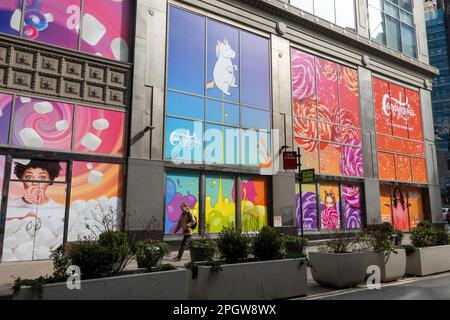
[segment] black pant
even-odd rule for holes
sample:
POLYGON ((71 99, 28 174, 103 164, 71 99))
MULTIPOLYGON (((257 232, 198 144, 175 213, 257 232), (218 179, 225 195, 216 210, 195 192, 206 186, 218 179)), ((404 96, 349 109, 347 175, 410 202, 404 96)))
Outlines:
POLYGON ((180 259, 182 258, 184 251, 187 247, 189 244, 191 240, 192 235, 184 235, 183 239, 181 243, 180 249, 177 257, 180 259))

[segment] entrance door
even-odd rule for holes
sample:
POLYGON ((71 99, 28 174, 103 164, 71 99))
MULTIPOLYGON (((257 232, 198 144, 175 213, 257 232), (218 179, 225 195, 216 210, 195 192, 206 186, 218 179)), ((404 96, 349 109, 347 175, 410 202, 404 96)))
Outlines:
POLYGON ((66 177, 67 163, 55 161, 24 159, 14 159, 12 163, 7 207, 2 260, 4 262, 48 259, 51 252, 63 243, 66 192, 67 186, 66 177))

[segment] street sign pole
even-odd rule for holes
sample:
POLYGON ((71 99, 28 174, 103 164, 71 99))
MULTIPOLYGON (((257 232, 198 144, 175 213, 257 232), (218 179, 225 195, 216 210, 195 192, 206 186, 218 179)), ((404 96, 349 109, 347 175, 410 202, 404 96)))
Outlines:
POLYGON ((302 182, 301 163, 301 158, 300 147, 298 147, 297 154, 298 163, 297 161, 298 168, 298 172, 299 178, 298 176, 299 190, 299 195, 300 199, 299 203, 300 207, 300 214, 301 232, 301 236, 303 239, 304 235, 304 230, 303 211, 302 191, 302 182))

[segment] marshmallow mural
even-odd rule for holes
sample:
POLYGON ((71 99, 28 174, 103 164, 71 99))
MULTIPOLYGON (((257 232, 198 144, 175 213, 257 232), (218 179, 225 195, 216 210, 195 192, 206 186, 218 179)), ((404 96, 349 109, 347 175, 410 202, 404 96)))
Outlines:
POLYGON ((75 151, 82 152, 92 152, 104 154, 122 155, 124 150, 124 139, 125 113, 121 112, 102 109, 79 106, 77 110, 75 133, 75 151))
POLYGON ((120 229, 122 218, 122 186, 123 166, 118 164, 93 163, 81 162, 74 162, 73 167, 71 197, 71 203, 68 234, 68 240, 73 241, 85 237, 94 237, 105 230, 105 224, 114 229, 120 229))
POLYGON ((22 0, 2 0, 0 3, 0 32, 17 36, 19 35, 21 19, 22 0))
POLYGON ((71 146, 73 114, 73 105, 59 102, 41 100, 24 97, 18 97, 16 100, 13 129, 12 143, 15 145, 33 148, 45 148, 59 150, 70 150, 71 146))
POLYGON ((0 144, 7 144, 8 142, 8 138, 10 125, 10 121, 12 102, 12 96, 7 94, 4 94, 0 93, 0 144))

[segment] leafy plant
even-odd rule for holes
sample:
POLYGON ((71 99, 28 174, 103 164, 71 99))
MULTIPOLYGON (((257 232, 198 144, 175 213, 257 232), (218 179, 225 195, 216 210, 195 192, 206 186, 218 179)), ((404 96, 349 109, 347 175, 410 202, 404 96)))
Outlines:
POLYGON ((112 274, 115 266, 115 257, 112 251, 108 247, 102 246, 99 242, 86 240, 87 241, 79 241, 74 244, 72 249, 69 254, 72 264, 78 266, 81 271, 83 279, 90 279, 106 277, 112 274))
POLYGON ((415 252, 416 248, 412 245, 404 245, 403 247, 405 250, 406 255, 409 256, 415 252))
POLYGON ((128 241, 127 234, 123 232, 115 231, 107 231, 100 234, 98 242, 99 242, 99 245, 109 249, 113 256, 113 264, 112 271, 111 275, 116 275, 123 271, 129 263, 133 260, 134 256, 132 251, 132 247, 130 246, 128 241))
POLYGON ((249 237, 243 234, 231 226, 230 228, 224 228, 219 235, 218 243, 217 243, 220 255, 225 262, 230 263, 235 263, 240 260, 247 258, 249 254, 250 250, 250 241, 249 237))
POLYGON ((296 258, 303 257, 305 256, 304 252, 304 248, 308 245, 308 239, 297 236, 284 236, 283 239, 284 246, 286 251, 286 257, 289 258, 296 258))
POLYGON ((331 234, 331 240, 326 243, 326 245, 319 248, 319 251, 323 252, 336 253, 336 254, 341 253, 349 253, 355 243, 355 238, 354 234, 346 232, 341 232, 338 230, 331 234))
POLYGON ((12 287, 13 292, 13 296, 16 296, 19 292, 22 286, 26 286, 31 288, 32 293, 36 295, 39 300, 42 300, 43 296, 43 287, 44 285, 53 283, 58 282, 52 277, 47 277, 49 276, 43 277, 42 276, 36 279, 23 279, 19 278, 15 279, 14 283, 12 287))
POLYGON ((372 225, 368 227, 369 236, 373 239, 372 246, 373 244, 373 250, 377 252, 395 252, 395 245, 396 231, 392 225, 388 222, 383 222, 385 223, 372 225))
POLYGON ((156 241, 146 240, 148 241, 138 241, 135 245, 135 251, 137 263, 139 268, 144 268, 148 271, 152 271, 152 269, 159 264, 163 257, 169 255, 171 251, 170 247, 167 243, 156 241))
POLYGON ((282 236, 274 229, 269 226, 264 226, 260 232, 253 242, 253 253, 256 258, 260 260, 274 260, 283 258, 286 254, 282 236))
POLYGON ((218 250, 216 242, 209 237, 207 236, 200 237, 202 238, 192 240, 190 243, 189 247, 191 250, 191 259, 196 260, 198 259, 204 261, 208 260, 212 260, 217 253, 218 250))
POLYGON ((432 224, 426 221, 421 221, 418 225, 411 233, 411 242, 414 247, 427 247, 434 246, 445 245, 449 244, 449 237, 445 230, 441 230, 432 224))

